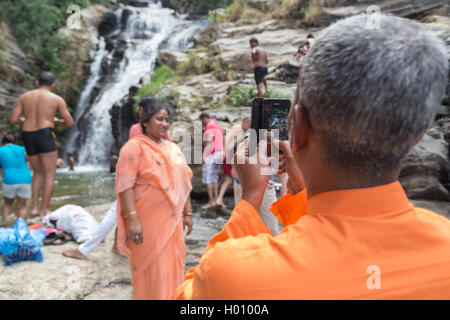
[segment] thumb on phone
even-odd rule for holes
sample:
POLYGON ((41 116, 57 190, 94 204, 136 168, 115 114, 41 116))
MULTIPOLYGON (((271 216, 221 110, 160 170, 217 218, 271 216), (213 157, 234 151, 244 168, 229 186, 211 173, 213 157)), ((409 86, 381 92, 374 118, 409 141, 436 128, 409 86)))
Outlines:
POLYGON ((297 193, 304 189, 305 185, 303 175, 300 169, 297 164, 296 160, 293 154, 288 141, 279 141, 279 149, 283 152, 284 162, 286 167, 285 170, 288 174, 291 185, 292 185, 291 190, 297 193))

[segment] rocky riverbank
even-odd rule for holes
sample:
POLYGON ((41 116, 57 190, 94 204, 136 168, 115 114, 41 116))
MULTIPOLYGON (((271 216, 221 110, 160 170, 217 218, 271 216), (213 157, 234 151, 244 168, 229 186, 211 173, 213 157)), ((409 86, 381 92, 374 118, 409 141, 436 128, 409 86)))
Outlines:
MULTIPOLYGON (((3 259, 0 258, 0 300, 45 300, 49 299, 66 300, 132 300, 131 275, 129 269, 128 259, 110 253, 114 242, 114 232, 110 232, 104 241, 96 248, 86 260, 78 260, 66 258, 62 254, 62 250, 74 248, 78 245, 74 242, 69 242, 63 245, 41 247, 44 258, 44 263, 27 261, 14 264, 8 267, 3 266, 3 259)), ((198 204, 194 203, 194 228, 192 232, 186 239, 187 248, 186 269, 196 265, 206 246, 208 240, 223 227, 226 221, 226 217, 219 217, 215 215, 199 215, 198 204)), ((103 205, 91 206, 84 208, 89 212, 100 222, 112 204, 108 203, 103 205)))

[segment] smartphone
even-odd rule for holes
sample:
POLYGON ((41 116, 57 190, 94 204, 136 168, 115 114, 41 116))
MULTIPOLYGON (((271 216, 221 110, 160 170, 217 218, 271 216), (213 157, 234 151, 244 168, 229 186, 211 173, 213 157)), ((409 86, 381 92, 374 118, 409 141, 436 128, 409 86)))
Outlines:
POLYGON ((251 128, 256 130, 258 142, 259 142, 259 130, 265 129, 269 132, 273 130, 279 130, 279 140, 288 140, 288 132, 287 128, 288 124, 288 115, 291 107, 291 103, 289 99, 253 98, 252 107, 251 128))
POLYGON ((260 139, 260 130, 266 130, 267 135, 268 147, 267 154, 271 156, 271 135, 273 130, 278 130, 279 140, 288 140, 288 116, 291 106, 290 99, 254 98, 252 102, 252 107, 251 128, 256 131, 256 142, 250 142, 250 154, 254 154, 257 145, 260 139))

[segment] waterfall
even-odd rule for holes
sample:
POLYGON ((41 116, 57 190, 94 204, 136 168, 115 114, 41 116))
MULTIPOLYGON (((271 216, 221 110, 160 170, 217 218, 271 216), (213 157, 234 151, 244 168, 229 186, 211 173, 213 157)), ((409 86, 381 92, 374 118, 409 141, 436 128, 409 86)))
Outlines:
POLYGON ((187 20, 185 16, 177 14, 171 9, 163 8, 159 2, 148 0, 148 7, 137 7, 122 5, 115 13, 119 21, 123 21, 113 33, 114 43, 125 44, 125 50, 118 55, 109 50, 104 39, 100 37, 98 49, 91 66, 91 74, 82 92, 74 117, 76 125, 69 134, 66 150, 71 152, 77 151, 79 164, 86 165, 102 166, 108 163, 109 154, 114 142, 111 126, 111 117, 109 111, 113 105, 127 95, 130 87, 137 86, 141 78, 148 82, 154 70, 154 64, 160 50, 185 50, 190 46, 193 37, 209 24, 206 19, 195 21, 187 20), (111 75, 101 75, 104 70, 104 64, 118 57, 121 59, 111 75), (97 94, 94 101, 91 101, 92 91, 97 87, 101 88, 97 94), (125 11, 129 17, 124 21, 122 15, 125 11))

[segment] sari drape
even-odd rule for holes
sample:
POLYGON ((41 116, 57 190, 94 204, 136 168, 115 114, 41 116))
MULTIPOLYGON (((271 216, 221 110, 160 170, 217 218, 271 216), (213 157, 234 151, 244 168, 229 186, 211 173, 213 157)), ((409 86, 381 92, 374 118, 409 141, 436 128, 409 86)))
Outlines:
POLYGON ((186 250, 183 232, 183 209, 192 188, 191 184, 192 172, 186 162, 183 153, 177 145, 168 141, 158 144, 144 135, 139 135, 128 141, 121 150, 116 169, 117 221, 118 230, 117 241, 119 251, 130 259, 134 299, 170 299, 175 289, 183 280, 186 250), (136 245, 131 241, 127 240, 128 228, 128 223, 126 215, 122 208, 119 194, 131 188, 135 191, 136 211, 143 229, 143 244, 136 245))

